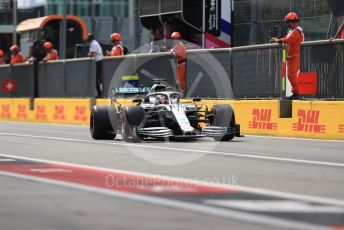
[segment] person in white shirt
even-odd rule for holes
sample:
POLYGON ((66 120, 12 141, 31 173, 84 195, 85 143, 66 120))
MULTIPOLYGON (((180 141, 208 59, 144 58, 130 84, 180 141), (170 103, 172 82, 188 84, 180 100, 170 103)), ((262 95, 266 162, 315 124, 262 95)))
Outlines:
POLYGON ((96 86, 97 96, 98 98, 102 97, 101 85, 102 83, 102 61, 104 57, 102 48, 101 47, 98 41, 96 41, 94 36, 91 32, 90 34, 89 32, 87 40, 89 46, 89 50, 88 57, 92 57, 95 59, 96 63, 96 86))

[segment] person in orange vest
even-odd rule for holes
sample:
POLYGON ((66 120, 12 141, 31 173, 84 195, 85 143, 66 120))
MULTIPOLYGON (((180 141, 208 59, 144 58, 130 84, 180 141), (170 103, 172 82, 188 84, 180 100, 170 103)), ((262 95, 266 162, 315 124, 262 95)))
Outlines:
POLYGON ((4 54, 3 50, 0 49, 0 65, 5 64, 5 52, 4 54))
POLYGON ((111 51, 112 52, 108 51, 106 52, 107 56, 120 56, 124 55, 124 48, 121 39, 121 35, 118 33, 114 33, 112 34, 111 35, 111 39, 113 46, 113 47, 111 51))
POLYGON ((292 91, 293 95, 286 98, 292 100, 299 99, 298 80, 298 76, 300 69, 300 52, 301 44, 304 40, 304 34, 302 29, 299 24, 299 19, 297 14, 293 12, 289 12, 285 18, 285 20, 288 26, 289 30, 288 35, 284 37, 279 39, 274 37, 272 41, 276 43, 282 43, 286 44, 287 48, 287 58, 288 78, 290 82, 292 87, 292 91))
POLYGON ((185 78, 186 72, 186 49, 182 41, 181 40, 181 36, 179 32, 173 32, 170 38, 174 40, 174 45, 172 49, 171 48, 171 52, 175 54, 178 62, 177 67, 178 80, 180 85, 183 92, 183 94, 185 94, 186 86, 186 82, 185 78))
POLYGON ((44 47, 47 53, 47 54, 43 59, 44 62, 48 61, 57 60, 59 59, 58 53, 54 48, 52 43, 48 41, 44 43, 44 47))
POLYGON ((11 65, 19 63, 23 63, 25 62, 25 58, 20 52, 20 47, 17 45, 13 45, 10 47, 11 55, 11 59, 10 63, 11 65))

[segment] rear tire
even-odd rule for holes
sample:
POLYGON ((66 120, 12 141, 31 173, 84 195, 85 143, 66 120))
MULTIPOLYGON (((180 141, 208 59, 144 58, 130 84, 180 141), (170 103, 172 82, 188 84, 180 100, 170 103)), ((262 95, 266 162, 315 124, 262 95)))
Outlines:
POLYGON ((116 136, 115 130, 116 120, 116 116, 117 116, 115 108, 110 106, 94 106, 91 111, 90 118, 90 132, 93 139, 100 140, 113 140, 116 136))
POLYGON ((123 115, 122 134, 123 140, 127 142, 132 142, 136 143, 141 141, 140 135, 139 137, 137 129, 141 123, 145 116, 145 113, 143 108, 139 106, 127 106, 124 111, 123 115))
MULTIPOLYGON (((211 125, 213 126, 228 127, 234 127, 235 125, 235 117, 233 108, 229 105, 225 104, 222 104, 218 105, 214 105, 212 111, 214 116, 213 121, 211 125)), ((213 138, 217 141, 229 141, 233 139, 234 138, 234 134, 230 134, 222 136, 216 137, 213 138)))

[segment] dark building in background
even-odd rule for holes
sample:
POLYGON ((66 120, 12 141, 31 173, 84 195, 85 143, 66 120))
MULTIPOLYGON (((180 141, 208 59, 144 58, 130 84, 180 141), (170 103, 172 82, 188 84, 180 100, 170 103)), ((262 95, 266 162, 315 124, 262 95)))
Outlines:
POLYGON ((305 37, 306 41, 327 39, 332 36, 337 26, 337 18, 342 15, 337 13, 337 17, 331 17, 331 8, 329 3, 343 4, 344 0, 234 0, 233 31, 233 46, 239 46, 268 43, 272 35, 279 37, 284 35, 287 31, 287 28, 284 21, 284 18, 287 13, 293 11, 297 13, 301 20, 301 24, 305 32, 305 37))
MULTIPOLYGON (((7 50, 13 43, 12 39, 13 27, 13 0, 0 0, 0 49, 7 50)), ((39 17, 44 16, 45 12, 45 6, 41 4, 35 4, 34 5, 35 1, 25 1, 26 4, 20 4, 25 2, 18 0, 17 21, 18 23, 26 19, 39 17)), ((44 2, 43 0, 38 2, 44 2)), ((19 39, 16 40, 19 41, 19 39)))

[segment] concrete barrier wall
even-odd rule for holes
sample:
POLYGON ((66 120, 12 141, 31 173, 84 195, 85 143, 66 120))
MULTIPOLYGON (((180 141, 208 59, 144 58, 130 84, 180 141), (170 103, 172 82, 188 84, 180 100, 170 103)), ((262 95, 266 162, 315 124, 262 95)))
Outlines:
MULTIPOLYGON (((235 110, 236 120, 241 126, 241 130, 243 134, 269 135, 278 136, 294 137, 344 140, 344 101, 294 101, 292 108, 292 118, 279 118, 279 102, 276 100, 203 100, 197 104, 202 104, 205 110, 206 105, 210 110, 214 104, 231 104, 235 110)), ((89 121, 89 113, 92 101, 91 99, 35 99, 34 104, 34 109, 30 111, 30 99, 0 99, 0 120, 35 122, 88 125, 89 121)), ((98 99, 95 103, 99 105, 111 105, 110 100, 106 99, 98 99)), ((134 104, 128 99, 119 101, 123 104, 134 104)))
POLYGON ((34 106, 33 110, 30 110, 30 99, 10 99, 0 99, 0 120, 18 121, 35 122, 52 123, 67 124, 71 124, 88 125, 89 121, 89 112, 91 107, 91 103, 90 99, 34 99, 34 106))

